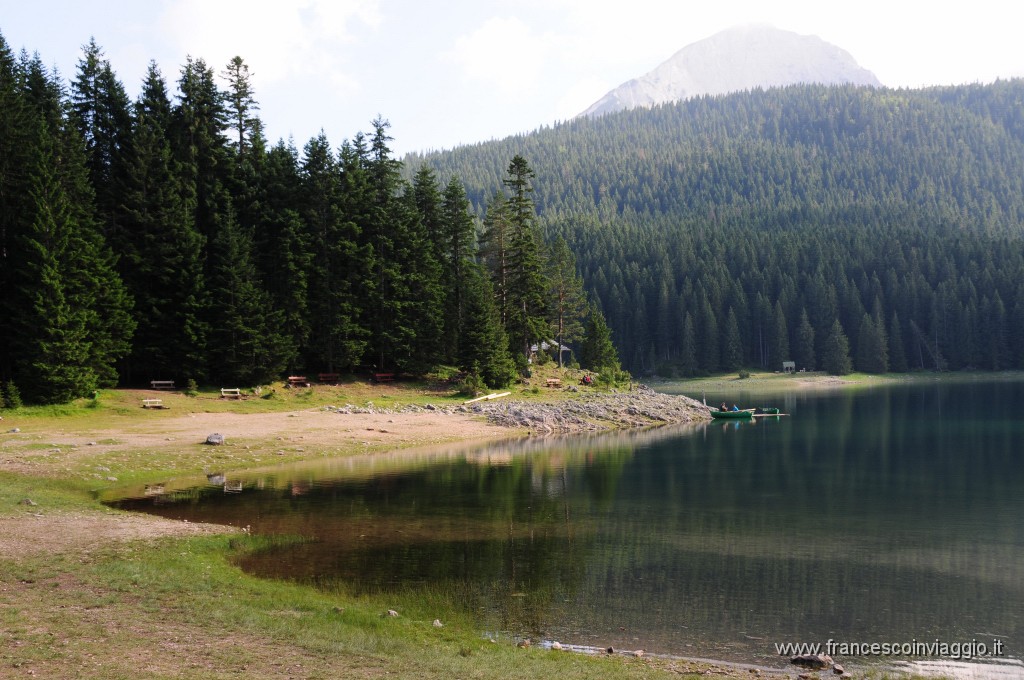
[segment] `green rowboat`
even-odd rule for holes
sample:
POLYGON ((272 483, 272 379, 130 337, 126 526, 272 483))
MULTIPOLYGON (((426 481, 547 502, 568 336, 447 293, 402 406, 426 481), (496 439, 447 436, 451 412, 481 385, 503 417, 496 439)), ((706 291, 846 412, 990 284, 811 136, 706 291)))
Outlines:
POLYGON ((752 418, 754 414, 752 410, 729 411, 711 410, 710 412, 713 419, 748 419, 752 418))

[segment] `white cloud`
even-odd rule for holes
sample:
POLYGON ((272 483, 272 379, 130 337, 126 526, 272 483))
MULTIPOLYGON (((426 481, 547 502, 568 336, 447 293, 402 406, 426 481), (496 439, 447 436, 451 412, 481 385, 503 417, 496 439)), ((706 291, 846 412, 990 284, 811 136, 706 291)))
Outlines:
POLYGON ((558 101, 555 106, 554 119, 560 121, 567 121, 578 115, 620 83, 612 83, 596 77, 588 77, 572 85, 558 101))
POLYGON ((454 48, 444 54, 444 59, 459 66, 465 79, 486 84, 507 95, 523 94, 533 89, 542 71, 548 50, 543 37, 536 34, 522 21, 515 17, 495 17, 488 20, 473 32, 456 39, 454 48))
POLYGON ((241 56, 249 66, 257 88, 296 77, 316 76, 325 77, 336 87, 350 89, 358 82, 355 70, 346 63, 344 50, 338 47, 358 42, 361 29, 374 29, 381 23, 377 0, 171 0, 159 22, 182 58, 187 54, 204 59, 218 74, 233 56, 241 56))

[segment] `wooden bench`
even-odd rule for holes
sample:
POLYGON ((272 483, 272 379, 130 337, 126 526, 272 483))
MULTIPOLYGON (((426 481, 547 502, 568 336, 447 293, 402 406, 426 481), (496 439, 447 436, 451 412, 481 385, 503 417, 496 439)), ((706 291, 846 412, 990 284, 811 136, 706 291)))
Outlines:
POLYGON ((392 382, 394 379, 394 373, 374 373, 374 381, 378 383, 387 382, 392 382))
POLYGON ((240 399, 242 395, 241 394, 240 388, 221 388, 221 398, 231 398, 240 399))
POLYGON ((338 373, 318 373, 318 382, 325 384, 337 384, 340 377, 338 373))
POLYGON ((172 380, 151 380, 150 383, 152 389, 159 390, 175 390, 175 382, 172 380))
POLYGON ((561 387, 562 383, 560 379, 556 378, 547 378, 546 381, 546 387, 561 387))
POLYGON ((165 408, 162 402, 162 399, 142 399, 142 406, 144 409, 153 408, 161 409, 165 408))
POLYGON ((306 376, 289 376, 287 380, 289 387, 309 387, 310 384, 306 376))

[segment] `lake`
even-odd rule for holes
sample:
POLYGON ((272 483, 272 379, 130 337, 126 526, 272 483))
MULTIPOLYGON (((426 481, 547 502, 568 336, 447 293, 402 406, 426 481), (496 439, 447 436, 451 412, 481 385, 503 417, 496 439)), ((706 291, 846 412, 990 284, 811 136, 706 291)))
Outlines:
MULTIPOLYGON (((407 592, 423 588, 447 594, 477 617, 482 633, 782 666, 776 643, 954 643, 1003 649, 999 662, 911 656, 915 670, 1024 678, 1024 381, 942 381, 840 391, 745 395, 740 391, 707 395, 708 402, 779 407, 790 416, 595 436, 517 440, 483 446, 451 446, 424 452, 325 461, 209 479, 177 480, 130 491, 115 505, 175 518, 248 526, 254 534, 304 536, 248 557, 241 565, 249 573, 355 592, 407 592)), ((836 654, 847 666, 893 659, 836 654)))

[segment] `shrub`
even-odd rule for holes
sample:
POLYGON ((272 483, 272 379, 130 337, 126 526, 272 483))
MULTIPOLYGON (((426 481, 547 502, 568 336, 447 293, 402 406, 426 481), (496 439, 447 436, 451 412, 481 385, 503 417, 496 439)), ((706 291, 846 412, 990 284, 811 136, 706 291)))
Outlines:
POLYGON ((194 397, 198 395, 198 385, 195 379, 189 378, 186 383, 185 393, 187 396, 194 397))
POLYGON ((4 384, 3 397, 7 408, 15 409, 23 407, 23 402, 19 390, 13 381, 13 379, 4 384))
POLYGON ((459 384, 459 394, 463 396, 472 397, 478 396, 486 391, 487 387, 483 379, 477 371, 469 371, 459 384))
POLYGON ((739 379, 746 379, 750 378, 751 374, 749 370, 743 369, 741 369, 738 374, 739 379))

